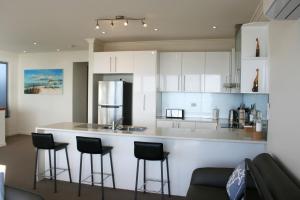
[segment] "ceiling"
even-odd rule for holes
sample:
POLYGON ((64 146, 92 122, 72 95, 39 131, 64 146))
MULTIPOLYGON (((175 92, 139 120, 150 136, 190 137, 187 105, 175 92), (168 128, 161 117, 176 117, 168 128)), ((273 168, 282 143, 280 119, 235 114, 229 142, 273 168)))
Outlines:
POLYGON ((87 49, 87 44, 84 39, 87 38, 98 38, 104 41, 126 41, 180 39, 221 38, 230 38, 234 37, 234 25, 249 22, 260 0, 22 0, 0 0, 0 49, 9 51, 22 52, 25 50, 29 52, 52 51, 56 51, 56 49, 67 50, 72 50, 87 49), (132 22, 125 28, 122 23, 116 24, 113 28, 107 23, 102 25, 100 31, 95 29, 95 18, 112 17, 117 15, 124 15, 130 17, 146 17, 148 28, 143 28, 140 22, 132 22), (38 42, 38 45, 33 45, 34 40, 38 42), (105 35, 101 33, 101 29, 105 31, 105 35), (160 31, 153 31, 156 27, 160 31), (218 27, 214 30, 212 26, 218 27))

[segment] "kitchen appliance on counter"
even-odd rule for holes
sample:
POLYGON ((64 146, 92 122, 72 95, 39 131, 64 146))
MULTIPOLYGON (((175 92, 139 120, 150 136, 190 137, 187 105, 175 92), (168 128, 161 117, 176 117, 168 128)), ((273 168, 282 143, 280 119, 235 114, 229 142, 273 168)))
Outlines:
POLYGON ((166 118, 170 118, 183 119, 184 117, 184 110, 182 109, 166 109, 166 118))
POLYGON ((107 125, 111 125, 117 123, 121 125, 132 125, 132 84, 124 81, 99 81, 98 84, 98 124, 107 125))

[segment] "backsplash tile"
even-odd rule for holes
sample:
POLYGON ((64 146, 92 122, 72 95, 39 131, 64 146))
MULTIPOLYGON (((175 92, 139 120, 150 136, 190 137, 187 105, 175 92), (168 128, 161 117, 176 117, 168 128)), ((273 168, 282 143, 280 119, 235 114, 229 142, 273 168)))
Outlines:
POLYGON ((220 118, 228 118, 228 114, 230 109, 237 109, 242 102, 249 108, 251 104, 256 103, 258 110, 262 111, 264 119, 265 117, 266 119, 267 111, 268 95, 246 94, 242 94, 208 93, 185 93, 167 92, 163 92, 161 98, 162 111, 161 115, 165 116, 165 110, 168 108, 172 108, 185 109, 185 117, 204 117, 211 118, 213 109, 217 107, 220 111, 220 118))

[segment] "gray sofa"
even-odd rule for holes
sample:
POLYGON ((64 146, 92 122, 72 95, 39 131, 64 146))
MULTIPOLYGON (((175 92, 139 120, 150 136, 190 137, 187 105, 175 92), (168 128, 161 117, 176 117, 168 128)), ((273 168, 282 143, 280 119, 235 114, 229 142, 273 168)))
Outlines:
MULTIPOLYGON (((254 158, 253 161, 246 159, 246 163, 248 168, 247 178, 246 176, 247 189, 245 193, 245 200, 250 200, 300 200, 300 188, 297 182, 287 174, 269 154, 263 153, 254 158)), ((228 168, 198 168, 193 172, 189 189, 187 195, 187 200, 227 200, 228 198, 226 190, 226 184, 230 176, 234 169, 228 168)))
POLYGON ((9 186, 5 186, 5 200, 45 200, 40 195, 30 192, 20 189, 9 186))

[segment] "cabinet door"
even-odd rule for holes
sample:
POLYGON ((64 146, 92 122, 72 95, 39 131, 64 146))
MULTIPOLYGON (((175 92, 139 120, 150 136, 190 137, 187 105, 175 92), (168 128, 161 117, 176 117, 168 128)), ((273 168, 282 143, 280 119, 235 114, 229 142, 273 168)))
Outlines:
POLYGON ((205 57, 205 53, 201 52, 185 52, 183 53, 182 54, 182 80, 183 78, 182 85, 183 91, 190 92, 203 92, 204 90, 204 77, 205 57))
POLYGON ((133 73, 133 52, 127 51, 115 52, 113 54, 112 68, 112 72, 117 73, 133 73))
POLYGON ((149 128, 155 128, 156 124, 156 82, 157 60, 157 52, 149 51, 144 51, 140 52, 134 52, 134 65, 133 88, 133 124, 139 126, 145 126, 149 128))
POLYGON ((230 92, 230 89, 226 89, 223 85, 230 82, 230 71, 231 53, 229 52, 207 52, 205 58, 206 58, 205 65, 205 92, 230 92))
POLYGON ((253 83, 256 76, 256 69, 259 69, 258 92, 259 93, 268 93, 268 76, 267 61, 265 60, 252 60, 244 59, 242 60, 241 79, 241 92, 244 93, 252 93, 253 83))
POLYGON ((94 54, 94 73, 111 73, 112 71, 112 57, 111 52, 97 52, 95 53, 94 54))
POLYGON ((213 130, 217 129, 217 123, 211 122, 196 122, 196 129, 215 129, 213 130))
POLYGON ((160 89, 161 91, 165 91, 176 92, 181 91, 181 53, 177 52, 166 52, 164 53, 160 53, 160 89))
POLYGON ((195 129, 195 122, 193 121, 182 121, 178 122, 178 125, 179 123, 178 128, 182 128, 195 129))
POLYGON ((171 120, 157 120, 157 128, 173 128, 173 121, 171 120))

